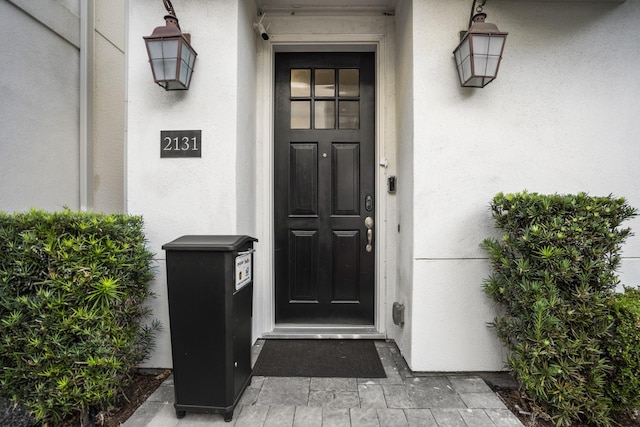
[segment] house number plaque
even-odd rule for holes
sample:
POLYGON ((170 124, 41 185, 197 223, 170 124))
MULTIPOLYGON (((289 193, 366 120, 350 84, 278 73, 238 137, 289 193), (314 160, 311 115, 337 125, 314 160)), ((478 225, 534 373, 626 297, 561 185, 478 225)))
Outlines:
POLYGON ((201 130, 167 130, 165 131, 161 131, 160 142, 160 158, 179 158, 190 157, 201 158, 201 130))

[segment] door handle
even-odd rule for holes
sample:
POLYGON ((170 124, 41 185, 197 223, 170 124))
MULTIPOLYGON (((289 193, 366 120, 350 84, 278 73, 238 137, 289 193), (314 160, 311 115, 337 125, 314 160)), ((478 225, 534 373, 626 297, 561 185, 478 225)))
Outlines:
POLYGON ((372 230, 374 223, 374 221, 372 217, 367 217, 364 224, 367 229, 367 242, 366 249, 367 253, 372 251, 372 246, 373 230, 372 230))

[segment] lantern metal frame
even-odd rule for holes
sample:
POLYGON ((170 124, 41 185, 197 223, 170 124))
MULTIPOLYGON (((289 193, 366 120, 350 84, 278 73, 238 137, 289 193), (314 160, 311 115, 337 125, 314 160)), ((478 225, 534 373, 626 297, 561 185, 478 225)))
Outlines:
POLYGON ((499 31, 496 25, 485 22, 486 14, 482 12, 486 0, 484 0, 480 6, 476 7, 476 0, 474 0, 472 6, 468 31, 461 32, 461 41, 453 52, 459 79, 461 86, 481 88, 493 81, 497 76, 506 40, 508 33, 499 31))
POLYGON ((150 36, 143 37, 145 43, 150 64, 155 82, 166 90, 188 90, 189 88, 195 64, 197 53, 190 44, 190 34, 181 32, 178 20, 170 0, 163 0, 166 9, 168 14, 164 16, 165 26, 156 27, 150 36))

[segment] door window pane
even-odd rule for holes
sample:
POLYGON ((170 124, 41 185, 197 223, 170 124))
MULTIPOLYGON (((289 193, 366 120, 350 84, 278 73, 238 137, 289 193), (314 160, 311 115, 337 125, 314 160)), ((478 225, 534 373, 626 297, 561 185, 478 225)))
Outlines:
POLYGON ((315 97, 331 97, 335 96, 335 69, 315 69, 315 97))
POLYGON ((314 106, 315 110, 314 117, 314 125, 315 129, 335 129, 335 103, 332 99, 331 101, 315 101, 314 106))
POLYGON ((339 129, 359 129, 359 101, 339 101, 339 129))
POLYGON ((359 97, 359 69, 339 69, 339 97, 359 97))
POLYGON ((291 101, 291 129, 310 129, 311 106, 310 101, 291 101))
POLYGON ((290 82, 291 90, 291 97, 310 97, 311 79, 311 69, 291 69, 291 78, 290 82))

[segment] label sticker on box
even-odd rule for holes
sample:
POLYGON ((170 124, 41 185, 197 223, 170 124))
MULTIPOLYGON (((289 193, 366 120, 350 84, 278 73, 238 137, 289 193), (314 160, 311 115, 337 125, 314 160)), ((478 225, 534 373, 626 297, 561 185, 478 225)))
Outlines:
POLYGON ((235 259, 236 268, 235 269, 236 278, 235 285, 235 289, 238 290, 248 284, 252 279, 252 253, 247 253, 237 256, 235 259))

